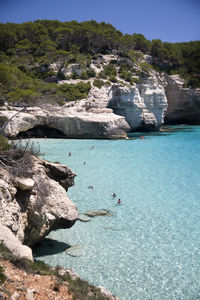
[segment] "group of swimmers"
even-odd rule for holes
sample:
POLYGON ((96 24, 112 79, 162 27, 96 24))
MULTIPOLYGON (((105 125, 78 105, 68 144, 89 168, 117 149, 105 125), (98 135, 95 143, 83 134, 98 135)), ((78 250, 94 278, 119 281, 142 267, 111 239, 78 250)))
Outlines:
MULTIPOLYGON (((121 199, 118 199, 117 204, 121 204, 122 203, 121 199)), ((116 193, 113 193, 112 197, 115 198, 117 196, 116 193)), ((95 187, 92 185, 91 185, 87 188, 92 189, 95 187)))
MULTIPOLYGON (((117 196, 116 193, 113 193, 112 197, 115 198, 117 196)), ((119 204, 121 204, 121 199, 119 198, 117 202, 119 204)))
MULTIPOLYGON (((119 200, 118 198, 117 204, 121 204, 122 203, 120 198, 119 200)), ((87 188, 92 189, 95 187, 92 185, 91 185, 87 188)), ((115 192, 114 192, 112 196, 114 198, 117 196, 115 192)), ((69 156, 71 156, 71 152, 69 152, 69 156)), ((94 149, 94 146, 92 146, 91 149, 94 149)), ((86 164, 85 160, 84 162, 84 166, 86 164)))

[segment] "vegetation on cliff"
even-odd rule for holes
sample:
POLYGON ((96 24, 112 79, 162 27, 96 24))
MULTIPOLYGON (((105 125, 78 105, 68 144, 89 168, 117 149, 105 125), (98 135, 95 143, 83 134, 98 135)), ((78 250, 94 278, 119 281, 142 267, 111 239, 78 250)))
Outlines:
POLYGON ((30 289, 30 282, 32 283, 31 288, 35 290, 35 295, 34 299, 53 299, 51 297, 54 293, 60 299, 68 299, 91 300, 109 300, 110 298, 103 295, 99 289, 94 286, 88 284, 88 283, 77 276, 73 277, 70 272, 60 267, 54 268, 40 261, 31 262, 30 260, 16 258, 4 245, 0 243, 0 292, 2 297, 6 299, 11 297, 13 292, 17 292, 21 299, 24 295, 24 293, 30 289), (17 276, 18 280, 10 280, 13 275, 17 276), (39 286, 37 285, 36 275, 38 276, 39 286), (47 293, 49 297, 45 297, 47 293), (43 294, 45 287, 45 294, 43 294), (39 297, 43 296, 43 298, 39 297))
MULTIPOLYGON (((186 86, 200 87, 200 42, 196 41, 184 43, 173 43, 163 42, 158 39, 150 41, 145 38, 142 34, 124 35, 118 30, 110 24, 103 22, 89 21, 80 23, 76 21, 66 22, 62 22, 55 20, 38 20, 38 21, 19 24, 10 23, 4 24, 0 23, 0 80, 1 88, 0 97, 5 100, 11 103, 25 103, 32 105, 47 101, 53 104, 57 103, 61 105, 68 101, 78 100, 85 97, 90 87, 90 83, 85 82, 80 84, 68 85, 60 86, 56 84, 57 80, 63 79, 67 79, 62 70, 72 64, 78 64, 82 70, 80 75, 73 71, 70 78, 75 79, 88 80, 96 76, 95 72, 90 66, 92 61, 96 60, 102 54, 117 54, 125 61, 119 65, 117 61, 111 61, 98 76, 101 79, 106 79, 112 82, 116 82, 117 67, 118 68, 119 76, 130 83, 138 80, 132 76, 135 63, 139 64, 143 54, 150 54, 152 57, 152 66, 159 71, 165 71, 171 74, 180 74, 186 81, 186 86), (56 62, 59 67, 56 70, 51 66, 56 62)), ((142 67, 144 71, 148 71, 149 65, 143 63, 142 67)))
POLYGON ((38 149, 36 148, 34 143, 29 141, 22 143, 20 141, 16 143, 12 142, 11 142, 6 138, 0 134, 0 167, 1 167, 7 170, 11 174, 15 176, 30 176, 33 172, 31 169, 32 165, 32 161, 31 156, 32 155, 38 156, 40 152, 39 147, 38 149))

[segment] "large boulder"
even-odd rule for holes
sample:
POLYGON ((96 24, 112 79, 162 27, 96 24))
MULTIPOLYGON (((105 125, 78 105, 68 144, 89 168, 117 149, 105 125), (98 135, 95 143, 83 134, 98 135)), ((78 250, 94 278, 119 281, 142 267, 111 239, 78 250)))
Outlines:
POLYGON ((2 175, 0 181, 0 222, 11 230, 21 243, 32 246, 41 240, 52 230, 63 228, 69 228, 74 225, 74 224, 78 218, 78 211, 76 207, 67 196, 66 189, 74 184, 74 178, 75 174, 68 168, 63 165, 47 162, 41 159, 32 156, 32 176, 28 178, 13 178, 9 172, 1 168, 0 173, 2 175))
POLYGON ((14 234, 9 228, 5 226, 0 223, 0 243, 1 243, 11 251, 15 257, 20 258, 25 258, 29 260, 33 261, 33 259, 32 250, 27 246, 22 244, 17 238, 14 234))

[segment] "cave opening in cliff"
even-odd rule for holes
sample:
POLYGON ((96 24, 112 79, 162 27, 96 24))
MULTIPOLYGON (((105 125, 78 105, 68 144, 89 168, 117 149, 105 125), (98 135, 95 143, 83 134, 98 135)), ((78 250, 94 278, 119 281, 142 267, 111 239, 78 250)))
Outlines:
POLYGON ((67 136, 61 131, 55 128, 54 128, 47 126, 42 125, 38 125, 24 132, 20 132, 17 136, 17 138, 34 138, 32 137, 39 138, 67 138, 67 136))

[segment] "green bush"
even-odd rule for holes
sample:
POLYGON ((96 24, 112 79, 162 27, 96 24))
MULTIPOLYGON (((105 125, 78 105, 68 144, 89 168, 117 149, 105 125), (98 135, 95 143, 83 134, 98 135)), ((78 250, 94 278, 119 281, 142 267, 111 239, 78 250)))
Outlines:
POLYGON ((153 68, 151 65, 145 62, 143 62, 139 64, 142 70, 143 71, 149 74, 152 70, 153 68))
POLYGON ((113 75, 109 75, 111 76, 109 78, 111 82, 116 83, 117 82, 117 78, 113 75))
POLYGON ((95 79, 93 83, 93 85, 99 88, 99 89, 103 86, 107 84, 105 82, 101 80, 95 79))
POLYGON ((3 116, 0 116, 0 127, 2 127, 5 123, 6 122, 8 121, 8 118, 3 116))
POLYGON ((65 84, 58 86, 57 93, 59 95, 61 95, 66 98, 64 99, 68 102, 69 101, 73 101, 82 99, 86 98, 88 93, 91 88, 91 84, 90 83, 86 83, 80 82, 77 84, 65 84))
POLYGON ((88 77, 91 78, 95 77, 96 75, 95 71, 91 68, 89 68, 86 72, 88 77))
POLYGON ((98 78, 107 79, 108 76, 106 75, 104 71, 101 71, 100 73, 99 71, 98 78))
POLYGON ((141 83, 142 80, 138 78, 133 77, 132 80, 133 82, 137 84, 141 83))
POLYGON ((129 71, 123 70, 119 73, 119 76, 126 81, 129 81, 130 83, 132 76, 132 75, 129 71))
POLYGON ((0 266, 0 284, 4 283, 6 281, 6 277, 4 273, 4 270, 2 266, 0 266))
POLYGON ((112 65, 114 64, 109 63, 108 65, 104 67, 104 71, 105 75, 110 76, 116 76, 117 75, 116 68, 112 65))
MULTIPOLYGON (((57 283, 55 287, 59 288, 60 285, 68 283, 69 292, 73 293, 74 297, 73 299, 86 300, 109 300, 109 297, 103 296, 99 289, 94 286, 89 284, 85 281, 80 278, 73 279, 71 275, 67 271, 64 275, 60 275, 59 272, 60 266, 55 269, 41 261, 32 262, 26 259, 21 259, 14 257, 10 250, 5 247, 1 242, 0 245, 0 257, 13 263, 17 268, 21 269, 30 274, 35 274, 55 276, 57 279, 57 283)), ((3 268, 0 265, 0 284, 4 283, 6 279, 3 268)))
POLYGON ((9 149, 10 149, 11 145, 9 142, 9 140, 2 135, 0 133, 0 153, 3 151, 5 151, 9 149))

